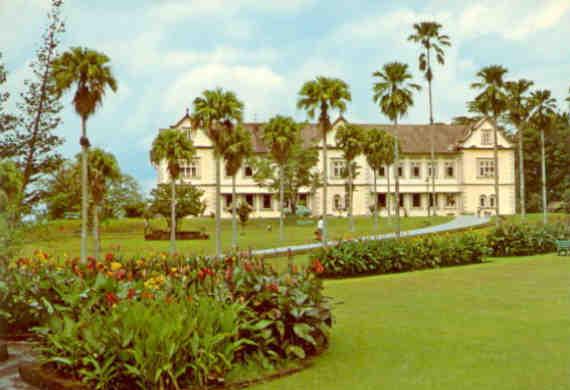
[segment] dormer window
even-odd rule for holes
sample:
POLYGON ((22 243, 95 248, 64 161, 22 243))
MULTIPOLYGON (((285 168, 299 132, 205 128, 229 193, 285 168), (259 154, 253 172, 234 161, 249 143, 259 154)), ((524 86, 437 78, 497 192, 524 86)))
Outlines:
POLYGON ((484 145, 492 145, 492 131, 490 130, 482 130, 481 133, 481 144, 484 145))
POLYGON ((244 168, 244 177, 253 177, 253 170, 252 166, 248 165, 245 165, 244 168))
POLYGON ((183 126, 181 129, 186 135, 189 140, 192 140, 192 133, 191 135, 192 130, 190 126, 183 126))

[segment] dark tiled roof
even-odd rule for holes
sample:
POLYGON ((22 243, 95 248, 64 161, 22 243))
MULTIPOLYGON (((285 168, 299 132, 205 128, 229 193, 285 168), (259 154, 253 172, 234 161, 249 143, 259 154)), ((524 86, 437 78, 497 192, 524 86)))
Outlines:
MULTIPOLYGON (((399 139, 403 153, 430 153, 430 125, 398 125, 399 139)), ((435 153, 448 153, 457 151, 455 147, 468 133, 470 126, 440 124, 432 125, 435 133, 435 153)), ((253 136, 252 140, 255 151, 259 153, 268 151, 262 141, 262 127, 265 123, 244 123, 244 127, 250 130, 253 136)), ((317 124, 308 124, 302 131, 304 141, 306 146, 316 143, 321 137, 319 128, 317 124)), ((355 124, 366 129, 376 128, 382 129, 394 134, 394 126, 383 124, 355 124)))

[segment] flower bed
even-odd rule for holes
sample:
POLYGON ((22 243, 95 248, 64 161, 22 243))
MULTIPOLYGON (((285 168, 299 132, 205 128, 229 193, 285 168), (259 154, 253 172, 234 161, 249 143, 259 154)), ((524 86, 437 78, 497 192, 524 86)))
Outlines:
POLYGON ((375 241, 349 241, 341 243, 337 246, 324 248, 312 256, 313 262, 319 262, 324 277, 341 277, 368 274, 380 274, 401 272, 455 265, 478 263, 482 262, 486 252, 485 239, 480 233, 459 233, 455 234, 432 235, 416 238, 406 238, 375 241))
POLYGON ((181 386, 221 384, 232 370, 252 364, 273 368, 285 361, 302 360, 317 353, 327 346, 331 315, 315 266, 278 275, 260 260, 232 256, 220 261, 203 258, 168 258, 165 254, 151 259, 120 259, 109 253, 103 262, 91 258, 85 265, 75 260, 57 261, 38 251, 33 258, 13 260, 0 274, 0 311, 14 330, 34 326, 38 338, 40 355, 46 368, 58 372, 62 377, 79 380, 95 388, 176 388, 181 386))

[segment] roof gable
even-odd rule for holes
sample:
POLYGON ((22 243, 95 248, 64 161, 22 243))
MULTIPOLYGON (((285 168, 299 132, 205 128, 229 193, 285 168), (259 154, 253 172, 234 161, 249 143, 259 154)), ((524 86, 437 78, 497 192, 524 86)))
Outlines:
POLYGON ((503 129, 496 124, 491 118, 484 117, 469 128, 467 133, 460 142, 460 146, 463 148, 467 148, 471 149, 475 148, 492 149, 494 144, 492 133, 496 127, 498 130, 498 144, 499 148, 512 148, 513 146, 503 129), (491 136, 491 143, 485 143, 483 138, 491 136), (490 135, 485 135, 484 132, 490 132, 490 135))

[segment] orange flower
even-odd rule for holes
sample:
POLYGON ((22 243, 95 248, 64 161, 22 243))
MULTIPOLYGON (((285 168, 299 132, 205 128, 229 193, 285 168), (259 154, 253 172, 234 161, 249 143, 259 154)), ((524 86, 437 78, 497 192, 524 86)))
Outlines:
POLYGON ((127 295, 127 299, 130 299, 134 298, 136 294, 136 290, 133 288, 129 288, 127 295))
POLYGON ((315 273, 319 274, 325 271, 324 267, 321 262, 317 259, 315 259, 312 264, 312 268, 315 273))
POLYGON ((113 261, 114 257, 113 253, 107 253, 105 256, 105 261, 109 262, 113 261))

